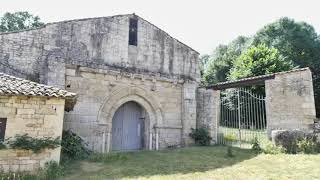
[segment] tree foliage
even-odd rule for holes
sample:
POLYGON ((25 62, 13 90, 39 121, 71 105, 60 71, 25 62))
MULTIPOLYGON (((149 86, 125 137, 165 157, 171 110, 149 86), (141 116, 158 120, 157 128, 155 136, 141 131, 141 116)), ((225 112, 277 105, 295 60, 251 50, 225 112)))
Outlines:
POLYGON ((204 72, 204 68, 205 70, 210 57, 210 55, 206 54, 204 55, 203 55, 198 59, 200 60, 199 63, 201 76, 202 76, 204 72))
POLYGON ((256 47, 251 47, 234 61, 233 66, 227 79, 233 80, 242 78, 255 76, 267 74, 284 71, 291 70, 293 67, 292 62, 281 57, 277 49, 273 48, 269 48, 265 45, 261 44, 256 47))
POLYGON ((219 82, 226 81, 227 80, 227 76, 229 72, 232 67, 233 60, 240 56, 242 52, 246 50, 249 46, 251 42, 251 39, 243 36, 240 36, 227 45, 221 45, 217 47, 214 51, 213 55, 210 57, 203 74, 203 80, 204 84, 211 84, 219 82))
POLYGON ((12 13, 8 12, 3 15, 0 20, 0 32, 5 32, 16 31, 20 30, 33 28, 38 27, 44 25, 44 23, 39 20, 41 19, 37 16, 35 16, 26 11, 19 11, 21 12, 16 12, 12 13))
MULTIPOLYGON (((256 72, 261 72, 266 73, 276 71, 278 67, 262 66, 266 61, 259 65, 250 65, 251 67, 240 68, 240 60, 248 61, 250 58, 244 56, 239 59, 245 50, 252 47, 257 47, 263 44, 267 47, 272 49, 272 48, 277 50, 276 54, 273 55, 277 58, 270 56, 268 57, 270 61, 280 58, 281 62, 275 61, 280 64, 283 61, 290 63, 295 67, 309 67, 313 73, 313 80, 315 99, 317 110, 317 116, 320 117, 320 37, 312 26, 304 22, 297 22, 289 18, 285 17, 265 26, 255 34, 252 38, 248 38, 241 36, 236 39, 228 45, 220 45, 215 49, 203 71, 202 81, 205 85, 225 81, 229 78, 233 79, 236 78, 241 78, 249 76, 262 74, 256 72), (240 72, 241 69, 251 70, 249 72, 240 72), (265 67, 268 69, 261 70, 265 67), (232 67, 236 65, 239 67, 232 67)), ((281 66, 278 68, 282 70, 286 69, 281 66)))
POLYGON ((305 67, 307 66, 312 67, 319 60, 320 50, 320 43, 319 38, 317 34, 312 26, 304 22, 296 22, 293 20, 286 17, 278 20, 273 23, 267 25, 259 31, 254 35, 253 45, 265 44, 269 47, 272 47, 278 49, 279 53, 287 59, 292 61, 296 66, 305 67))

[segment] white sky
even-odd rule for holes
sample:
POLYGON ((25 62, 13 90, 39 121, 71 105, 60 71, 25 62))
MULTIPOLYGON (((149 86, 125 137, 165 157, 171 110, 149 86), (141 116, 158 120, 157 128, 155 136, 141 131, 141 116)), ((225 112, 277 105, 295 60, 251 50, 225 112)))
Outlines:
POLYGON ((218 44, 227 43, 239 35, 252 35, 266 24, 271 22, 285 15, 298 21, 305 21, 314 26, 317 32, 320 33, 320 1, 314 0, 218 0, 138 0, 0 0, 0 15, 7 11, 12 12, 25 10, 39 16, 45 22, 49 22, 90 17, 107 16, 121 14, 135 13, 166 31, 171 35, 198 51, 202 54, 211 52, 218 44))

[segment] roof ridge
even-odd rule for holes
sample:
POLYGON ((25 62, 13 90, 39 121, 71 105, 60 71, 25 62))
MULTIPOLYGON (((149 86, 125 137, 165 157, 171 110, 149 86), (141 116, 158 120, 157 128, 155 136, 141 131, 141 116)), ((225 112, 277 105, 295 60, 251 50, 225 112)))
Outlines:
POLYGON ((199 52, 194 49, 176 38, 175 38, 172 36, 167 32, 161 28, 160 28, 154 24, 138 15, 134 13, 130 14, 123 14, 108 16, 92 17, 88 18, 84 18, 68 20, 58 21, 54 22, 50 22, 38 27, 26 29, 14 31, 6 32, 0 32, 0 35, 11 34, 17 33, 30 31, 35 30, 37 30, 45 28, 49 25, 58 24, 60 23, 75 22, 83 21, 95 19, 110 18, 125 16, 132 16, 132 15, 137 17, 148 23, 158 29, 162 31, 168 36, 175 40, 181 44, 189 48, 198 54, 200 54, 199 52))

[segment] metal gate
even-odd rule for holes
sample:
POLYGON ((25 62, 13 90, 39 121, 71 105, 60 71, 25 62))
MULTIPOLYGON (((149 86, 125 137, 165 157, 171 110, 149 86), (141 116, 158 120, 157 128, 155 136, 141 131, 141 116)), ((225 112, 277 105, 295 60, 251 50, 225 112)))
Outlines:
POLYGON ((218 144, 226 144, 235 146, 246 147, 251 147, 251 143, 256 137, 260 143, 267 142, 267 135, 266 131, 267 123, 266 118, 265 101, 265 97, 252 92, 251 90, 243 88, 239 88, 235 89, 228 89, 221 93, 220 113, 220 117, 218 131, 218 144))

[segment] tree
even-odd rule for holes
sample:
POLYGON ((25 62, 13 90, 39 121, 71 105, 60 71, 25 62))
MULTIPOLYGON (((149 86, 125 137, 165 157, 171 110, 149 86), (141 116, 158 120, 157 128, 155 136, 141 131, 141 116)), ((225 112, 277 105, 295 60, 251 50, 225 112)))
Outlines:
POLYGON ((302 67, 310 67, 313 73, 313 79, 315 96, 315 100, 317 108, 318 118, 320 115, 320 51, 320 39, 314 28, 310 25, 304 22, 296 22, 292 19, 286 17, 278 20, 273 23, 267 25, 258 32, 257 33, 254 38, 253 43, 255 45, 262 43, 266 44, 269 47, 273 47, 279 50, 280 54, 287 59, 292 61, 295 66, 302 67))
POLYGON ((204 68, 205 70, 210 57, 208 54, 204 54, 206 55, 202 55, 199 59, 200 60, 199 63, 201 76, 203 76, 204 70, 204 68))
POLYGON ((37 16, 35 16, 25 11, 20 11, 22 12, 18 12, 10 13, 8 12, 3 15, 0 20, 0 32, 18 31, 19 30, 28 29, 38 27, 44 25, 44 23, 39 20, 41 19, 37 16))
POLYGON ((278 50, 274 48, 269 48, 263 44, 259 44, 261 45, 251 47, 234 61, 233 66, 227 79, 233 80, 243 78, 268 74, 283 71, 287 71, 292 69, 293 67, 292 63, 281 56, 278 50))
POLYGON ((215 49, 213 54, 210 57, 203 74, 203 83, 208 85, 209 84, 213 84, 218 82, 222 82, 227 80, 227 76, 229 72, 232 67, 233 62, 236 58, 240 56, 242 52, 246 50, 250 45, 251 43, 251 39, 247 37, 241 36, 240 36, 227 45, 220 45, 215 49))
POLYGON ((256 34, 253 41, 253 45, 257 45, 262 43, 267 45, 268 47, 272 47, 278 49, 280 54, 286 58, 292 61, 297 66, 304 67, 308 66, 313 67, 314 63, 319 62, 320 48, 320 42, 319 38, 317 34, 312 26, 304 22, 296 22, 293 20, 286 17, 278 20, 273 23, 267 25, 259 31, 256 34))

